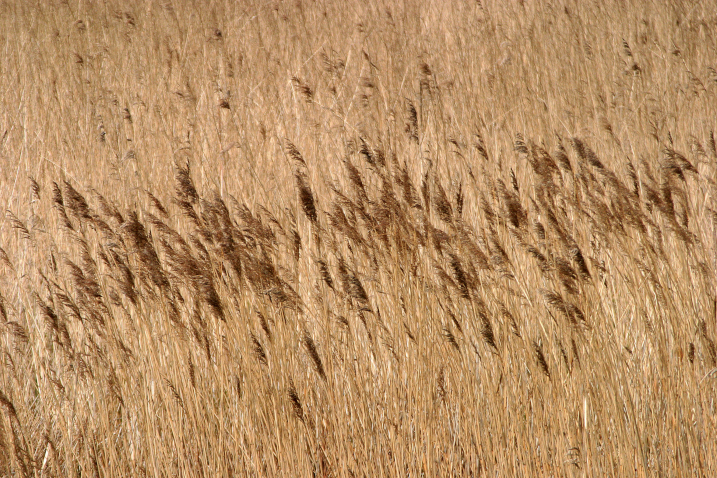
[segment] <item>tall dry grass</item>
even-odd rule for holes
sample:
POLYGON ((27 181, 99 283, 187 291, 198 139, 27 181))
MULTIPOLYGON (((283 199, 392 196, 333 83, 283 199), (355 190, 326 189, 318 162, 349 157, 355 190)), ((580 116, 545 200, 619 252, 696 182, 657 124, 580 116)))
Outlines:
POLYGON ((713 476, 717 471, 717 234, 717 123, 717 17, 707 2, 454 2, 218 2, 5 2, 0 5, 0 202, 0 476, 713 476))

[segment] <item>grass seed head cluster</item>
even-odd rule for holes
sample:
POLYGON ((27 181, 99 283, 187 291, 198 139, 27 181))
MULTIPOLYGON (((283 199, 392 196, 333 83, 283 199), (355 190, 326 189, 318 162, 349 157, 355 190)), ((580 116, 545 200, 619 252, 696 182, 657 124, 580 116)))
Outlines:
POLYGON ((0 6, 0 326, 0 476, 710 476, 717 472, 717 148, 717 18, 706 2, 635 3, 586 1, 368 2, 68 2, 3 2, 0 6))

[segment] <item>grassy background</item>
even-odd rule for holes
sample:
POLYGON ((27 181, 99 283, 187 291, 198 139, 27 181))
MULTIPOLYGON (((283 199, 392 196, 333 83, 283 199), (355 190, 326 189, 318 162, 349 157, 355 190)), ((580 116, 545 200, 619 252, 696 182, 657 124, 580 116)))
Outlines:
POLYGON ((0 476, 712 476, 717 470, 717 330, 717 154, 714 135, 717 106, 717 15, 707 2, 275 2, 0 2, 0 259, 0 476))

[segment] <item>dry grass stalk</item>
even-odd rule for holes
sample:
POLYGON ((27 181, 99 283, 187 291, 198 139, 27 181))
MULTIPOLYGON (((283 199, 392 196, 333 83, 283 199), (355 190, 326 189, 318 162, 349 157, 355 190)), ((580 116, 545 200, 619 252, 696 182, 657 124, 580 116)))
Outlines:
POLYGON ((303 341, 305 347, 313 363, 314 367, 316 371, 323 380, 327 379, 323 364, 315 344, 309 333, 305 331, 303 341))

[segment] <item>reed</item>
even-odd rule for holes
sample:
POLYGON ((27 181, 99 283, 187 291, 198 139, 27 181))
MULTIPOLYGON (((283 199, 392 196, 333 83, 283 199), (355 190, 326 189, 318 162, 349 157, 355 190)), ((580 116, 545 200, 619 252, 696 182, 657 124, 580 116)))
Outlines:
POLYGON ((4 2, 0 7, 0 86, 0 471, 0 476, 680 476, 717 474, 717 249, 716 50, 714 14, 706 3, 671 2, 646 8, 629 2, 423 2, 225 2, 70 2, 4 2))

